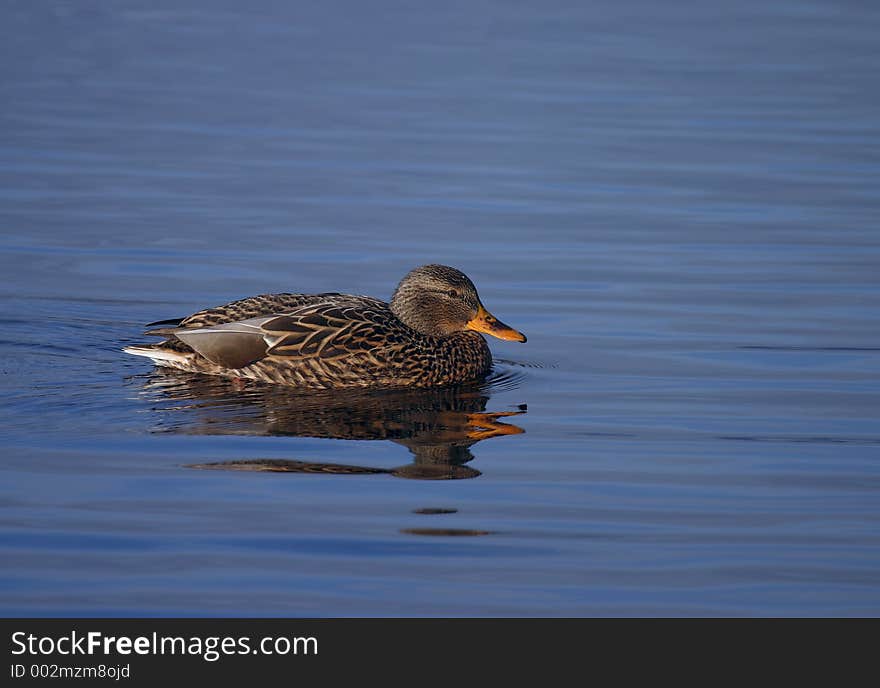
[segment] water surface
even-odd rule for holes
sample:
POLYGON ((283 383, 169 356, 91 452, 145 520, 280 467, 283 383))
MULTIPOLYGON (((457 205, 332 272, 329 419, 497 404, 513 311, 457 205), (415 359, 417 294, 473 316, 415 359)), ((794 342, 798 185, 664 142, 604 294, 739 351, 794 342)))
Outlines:
POLYGON ((269 3, 257 11, 232 2, 10 3, 2 9, 0 77, 0 386, 3 457, 0 463, 0 611, 7 615, 870 615, 880 614, 880 231, 880 96, 876 87, 880 14, 871 4, 819 2, 661 3, 269 3), (344 291, 388 298, 403 273, 426 261, 451 264, 470 274, 491 312, 529 336, 528 344, 492 341, 497 367, 491 379, 464 389, 417 395, 379 393, 332 399, 161 371, 119 349, 142 340, 142 325, 256 293, 344 291))

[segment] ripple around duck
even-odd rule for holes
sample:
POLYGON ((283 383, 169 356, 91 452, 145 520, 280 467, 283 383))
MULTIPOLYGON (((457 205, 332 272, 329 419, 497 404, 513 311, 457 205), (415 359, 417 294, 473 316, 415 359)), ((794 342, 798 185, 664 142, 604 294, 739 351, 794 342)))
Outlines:
POLYGON ((525 383, 528 378, 527 374, 523 371, 519 370, 512 370, 505 368, 499 368, 496 366, 490 374, 484 381, 482 385, 482 389, 487 392, 493 392, 510 391, 518 389, 525 383))
POLYGON ((553 369, 558 368, 558 364, 554 363, 546 363, 534 361, 518 361, 507 359, 495 358, 492 363, 525 368, 540 369, 553 369))

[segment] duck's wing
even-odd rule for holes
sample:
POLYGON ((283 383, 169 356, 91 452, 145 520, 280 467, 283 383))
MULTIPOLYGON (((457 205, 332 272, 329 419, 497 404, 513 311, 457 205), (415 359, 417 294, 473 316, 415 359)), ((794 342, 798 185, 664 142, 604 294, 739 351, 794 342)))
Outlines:
POLYGON ((337 293, 307 294, 285 293, 264 294, 241 299, 219 306, 201 310, 188 316, 157 321, 146 324, 147 330, 143 334, 153 336, 171 336, 175 328, 203 328, 277 314, 309 304, 341 299, 372 300, 368 297, 350 296, 337 293))
POLYGON ((242 368, 268 356, 332 359, 340 358, 381 348, 393 348, 404 343, 398 332, 401 326, 385 304, 372 298, 349 297, 304 305, 286 312, 204 327, 189 327, 173 328, 170 333, 214 364, 233 369, 242 368))
POLYGON ((375 303, 382 306, 382 302, 369 297, 348 295, 337 293, 304 294, 290 293, 279 293, 277 294, 263 294, 234 301, 221 306, 201 310, 180 320, 179 325, 183 327, 206 327, 284 313, 304 306, 329 302, 352 303, 375 303))

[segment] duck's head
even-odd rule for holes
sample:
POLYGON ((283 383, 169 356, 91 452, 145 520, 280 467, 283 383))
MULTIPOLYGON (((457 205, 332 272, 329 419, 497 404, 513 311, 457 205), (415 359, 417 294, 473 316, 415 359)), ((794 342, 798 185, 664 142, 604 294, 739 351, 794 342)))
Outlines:
POLYGON ((425 265, 412 270, 402 280, 391 298, 391 310, 402 322, 421 333, 437 336, 444 336, 456 332, 470 330, 491 335, 500 339, 525 342, 526 336, 496 319, 481 303, 476 288, 468 277, 457 269, 441 265, 425 265))

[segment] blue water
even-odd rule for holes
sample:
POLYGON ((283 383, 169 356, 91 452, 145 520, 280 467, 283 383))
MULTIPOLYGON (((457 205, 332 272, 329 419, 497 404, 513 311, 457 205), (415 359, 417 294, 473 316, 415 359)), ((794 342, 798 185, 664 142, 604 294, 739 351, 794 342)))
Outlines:
POLYGON ((0 12, 0 400, 0 613, 7 615, 880 615, 880 94, 880 9, 867 2, 266 3, 257 10, 233 1, 117 2, 7 3, 0 12), (403 273, 426 261, 452 264, 470 275, 491 312, 528 335, 528 344, 491 341, 497 369, 485 383, 455 393, 328 398, 161 371, 119 349, 143 341, 142 325, 256 293, 344 291, 388 298, 403 273), (285 471, 226 470, 276 466, 285 471))

